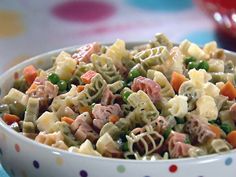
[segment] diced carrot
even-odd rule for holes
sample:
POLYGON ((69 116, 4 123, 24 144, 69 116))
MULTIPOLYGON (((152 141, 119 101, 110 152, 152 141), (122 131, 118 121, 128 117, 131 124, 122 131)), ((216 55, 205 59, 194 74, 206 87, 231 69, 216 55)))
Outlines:
POLYGON ((110 115, 109 118, 109 122, 115 123, 119 120, 119 116, 115 115, 110 115))
POLYGON ((74 119, 73 119, 69 117, 63 117, 62 116, 61 121, 63 121, 70 125, 74 122, 74 119))
POLYGON ((80 92, 84 90, 85 86, 84 85, 80 85, 78 86, 77 87, 77 91, 80 92))
POLYGON ((37 76, 37 72, 36 68, 32 65, 25 67, 23 71, 23 74, 25 79, 29 86, 30 85, 31 85, 37 76))
POLYGON ((179 73, 175 72, 173 72, 172 75, 171 80, 171 84, 175 92, 178 92, 179 88, 180 88, 181 84, 187 80, 185 76, 179 73))
POLYGON ((236 148, 236 130, 231 132, 227 135, 227 138, 226 138, 229 143, 234 147, 232 148, 236 148))
POLYGON ((215 133, 216 137, 214 138, 220 138, 221 136, 221 129, 216 125, 214 125, 210 124, 209 127, 211 131, 215 133))
POLYGON ((37 90, 35 89, 39 86, 35 83, 32 83, 30 87, 26 92, 27 93, 29 93, 35 90, 37 90))
POLYGON ((91 70, 89 71, 88 71, 81 76, 81 80, 86 84, 89 84, 94 76, 98 73, 96 72, 91 70))
POLYGON ((228 97, 230 101, 231 100, 232 100, 236 98, 236 90, 233 84, 229 81, 227 81, 225 85, 224 83, 224 87, 223 85, 220 91, 220 94, 228 97))
POLYGON ((5 123, 9 125, 10 125, 15 122, 19 122, 20 120, 20 118, 18 116, 10 114, 5 113, 3 116, 3 118, 2 118, 5 123))

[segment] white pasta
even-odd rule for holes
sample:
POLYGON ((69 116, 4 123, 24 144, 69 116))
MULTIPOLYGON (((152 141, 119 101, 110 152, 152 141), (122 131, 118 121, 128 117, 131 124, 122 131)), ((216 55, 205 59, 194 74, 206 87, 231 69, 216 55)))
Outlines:
POLYGON ((204 95, 202 96, 198 99, 196 103, 197 107, 197 111, 198 111, 200 116, 209 120, 213 120, 217 119, 218 114, 218 110, 216 104, 214 100, 211 96, 204 95))
POLYGON ((11 104, 15 102, 21 103, 22 105, 26 106, 28 101, 28 96, 25 94, 19 91, 14 88, 12 88, 7 95, 3 98, 3 102, 7 104, 11 104))
POLYGON ((209 72, 224 72, 224 66, 225 68, 224 63, 224 61, 219 59, 211 59, 208 61, 209 67, 208 73, 209 72))
POLYGON ((174 116, 181 118, 182 118, 187 114, 188 110, 188 106, 187 99, 189 99, 185 96, 180 95, 176 95, 176 96, 168 101, 168 105, 170 108, 168 109, 170 113, 174 116))
POLYGON ((214 139, 213 141, 212 139, 211 146, 212 150, 217 153, 229 151, 230 149, 230 148, 226 141, 222 139, 214 139))
POLYGON ((102 155, 95 150, 94 149, 92 143, 88 140, 87 140, 82 144, 81 145, 79 149, 78 153, 89 155, 97 156, 101 156, 102 155))
POLYGON ((79 153, 79 148, 74 146, 71 146, 68 150, 69 152, 78 153, 79 153))
POLYGON ((97 151, 102 154, 104 154, 106 152, 107 148, 112 149, 119 149, 118 145, 112 138, 108 133, 105 133, 104 135, 99 138, 96 144, 97 151))
POLYGON ((217 50, 217 43, 215 41, 211 41, 211 42, 205 44, 203 48, 203 50, 205 53, 209 55, 213 53, 217 50))
POLYGON ((51 133, 48 134, 44 132, 40 132, 39 135, 36 136, 35 141, 39 142, 40 143, 48 145, 54 147, 61 149, 67 150, 68 148, 66 144, 64 142, 64 138, 61 132, 57 132, 51 133))
POLYGON ((189 55, 194 57, 198 59, 204 59, 205 58, 205 54, 203 50, 197 45, 193 43, 192 42, 188 49, 188 51, 187 51, 189 55))
POLYGON ((172 87, 166 77, 161 72, 153 70, 148 70, 147 75, 147 77, 151 79, 160 85, 161 89, 161 95, 164 97, 170 98, 174 96, 175 94, 175 93, 172 87))
POLYGON ((186 39, 180 43, 179 47, 182 53, 187 56, 188 54, 188 50, 191 44, 191 42, 186 39))
POLYGON ((71 78, 73 73, 76 68, 76 62, 77 64, 76 60, 71 57, 71 55, 63 51, 58 55, 55 62, 56 66, 55 73, 61 78, 59 79, 67 80, 71 78))
POLYGON ((194 146, 190 148, 188 152, 189 156, 192 157, 196 157, 200 156, 207 155, 207 152, 203 149, 198 147, 194 147, 194 146))
POLYGON ((52 112, 57 112, 60 107, 72 106, 74 104, 72 99, 77 97, 76 96, 78 95, 77 89, 75 85, 72 85, 72 87, 70 91, 64 94, 62 94, 54 98, 52 103, 50 107, 50 110, 54 111, 52 112))
POLYGON ((37 128, 41 131, 45 131, 48 132, 53 125, 58 121, 58 119, 55 113, 53 112, 44 112, 36 121, 37 128))
POLYGON ((224 82, 217 82, 215 85, 220 89, 224 86, 224 82))
POLYGON ((113 60, 113 63, 117 66, 121 66, 122 64, 122 63, 121 59, 127 57, 128 59, 128 52, 125 47, 125 42, 123 40, 117 39, 115 43, 108 48, 105 55, 109 57, 113 60))
POLYGON ((213 83, 207 82, 208 83, 204 84, 204 91, 205 95, 206 95, 210 96, 214 98, 218 96, 220 92, 220 89, 215 85, 213 83))
POLYGON ((207 73, 204 69, 196 70, 197 69, 193 69, 188 72, 188 73, 191 80, 196 88, 203 88, 203 85, 208 82, 211 78, 211 75, 207 73))

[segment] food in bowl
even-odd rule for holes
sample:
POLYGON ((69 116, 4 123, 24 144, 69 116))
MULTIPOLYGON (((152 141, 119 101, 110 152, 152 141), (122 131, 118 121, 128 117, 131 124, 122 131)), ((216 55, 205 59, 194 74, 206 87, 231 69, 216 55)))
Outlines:
POLYGON ((165 35, 157 34, 154 40, 147 44, 127 50, 123 40, 118 40, 110 46, 101 45, 96 42, 82 46, 72 53, 62 52, 55 58, 52 66, 47 70, 36 68, 32 65, 27 66, 23 69, 21 77, 17 78, 12 89, 5 95, 1 101, 0 109, 2 120, 13 129, 36 142, 71 152, 90 155, 117 158, 143 160, 155 160, 193 157, 229 151, 236 148, 236 139, 235 114, 236 110, 235 67, 232 61, 227 60, 223 50, 217 48, 216 42, 206 43, 203 49, 186 39, 178 46, 173 45, 165 35))

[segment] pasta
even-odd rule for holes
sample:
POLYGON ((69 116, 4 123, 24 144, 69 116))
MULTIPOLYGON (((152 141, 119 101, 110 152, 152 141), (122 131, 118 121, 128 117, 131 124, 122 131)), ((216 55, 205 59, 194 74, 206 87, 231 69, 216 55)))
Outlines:
POLYGON ((162 64, 166 61, 169 56, 169 53, 165 46, 161 46, 163 47, 158 47, 150 49, 146 49, 145 51, 142 51, 138 53, 134 56, 134 60, 140 62, 143 66, 145 69, 149 69, 154 66, 162 64))
POLYGON ((103 157, 152 161, 192 157, 224 152, 236 149, 236 145, 232 141, 236 136, 236 83, 235 79, 236 73, 235 63, 227 59, 223 49, 219 49, 216 42, 209 42, 202 48, 188 40, 184 40, 180 45, 174 45, 164 34, 158 33, 152 41, 143 45, 127 48, 125 41, 119 39, 113 44, 109 46, 95 42, 87 44, 69 53, 62 51, 53 58, 52 66, 46 70, 37 68, 32 65, 26 67, 19 78, 15 80, 13 87, 0 101, 0 117, 8 126, 24 136, 42 144, 74 153, 103 157), (31 69, 32 73, 24 72, 31 69))
POLYGON ((197 107, 197 111, 198 111, 200 116, 209 120, 215 120, 218 116, 218 110, 214 100, 212 97, 205 95, 203 96, 202 96, 198 99, 196 103, 197 107))
POLYGON ((107 56, 99 56, 95 54, 94 53, 91 57, 92 62, 96 71, 101 74, 104 79, 105 79, 107 83, 114 83, 114 82, 122 79, 122 78, 118 72, 117 72, 115 67, 111 59, 106 57, 107 56))
POLYGON ((173 89, 166 77, 161 73, 162 72, 152 70, 148 70, 147 75, 147 77, 151 79, 156 82, 156 83, 160 85, 161 89, 161 96, 164 97, 169 98, 174 97, 175 94, 173 89))
POLYGON ((39 111, 39 99, 35 98, 29 98, 27 105, 25 114, 24 118, 23 127, 23 133, 35 133, 36 131, 35 132, 36 121, 38 117, 39 111))
POLYGON ((168 101, 168 104, 170 108, 169 107, 169 111, 173 116, 177 117, 182 118, 188 113, 188 106, 187 99, 189 99, 185 96, 179 95, 180 96, 176 96, 168 101))
POLYGON ((88 105, 93 103, 99 101, 99 99, 101 99, 103 92, 105 89, 107 85, 107 84, 100 74, 98 74, 92 79, 91 83, 86 85, 84 90, 77 95, 76 97, 72 98, 72 101, 74 105, 79 107, 82 106, 88 106, 88 105))
POLYGON ((72 77, 72 73, 75 71, 76 67, 76 61, 72 58, 71 58, 70 54, 69 54, 65 52, 61 52, 56 59, 55 64, 56 65, 55 72, 61 79, 66 80, 70 79, 72 77))

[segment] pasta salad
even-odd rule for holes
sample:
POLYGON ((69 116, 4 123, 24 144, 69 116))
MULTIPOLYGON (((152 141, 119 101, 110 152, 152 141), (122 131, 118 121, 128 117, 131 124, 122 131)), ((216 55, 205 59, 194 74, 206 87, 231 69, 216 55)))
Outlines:
POLYGON ((36 68, 32 65, 23 68, 22 76, 17 79, 8 94, 2 98, 0 106, 0 113, 3 121, 13 129, 25 136, 39 143, 71 152, 96 156, 141 160, 155 160, 194 157, 210 154, 226 152, 236 148, 236 105, 235 101, 236 95, 235 67, 232 61, 226 59, 225 51, 218 48, 216 42, 209 42, 202 48, 186 39, 176 47, 164 34, 156 34, 155 39, 144 45, 138 46, 128 50, 124 41, 119 39, 113 44, 109 46, 102 45, 96 42, 82 46, 72 53, 62 51, 53 60, 53 66, 46 70, 36 68))

